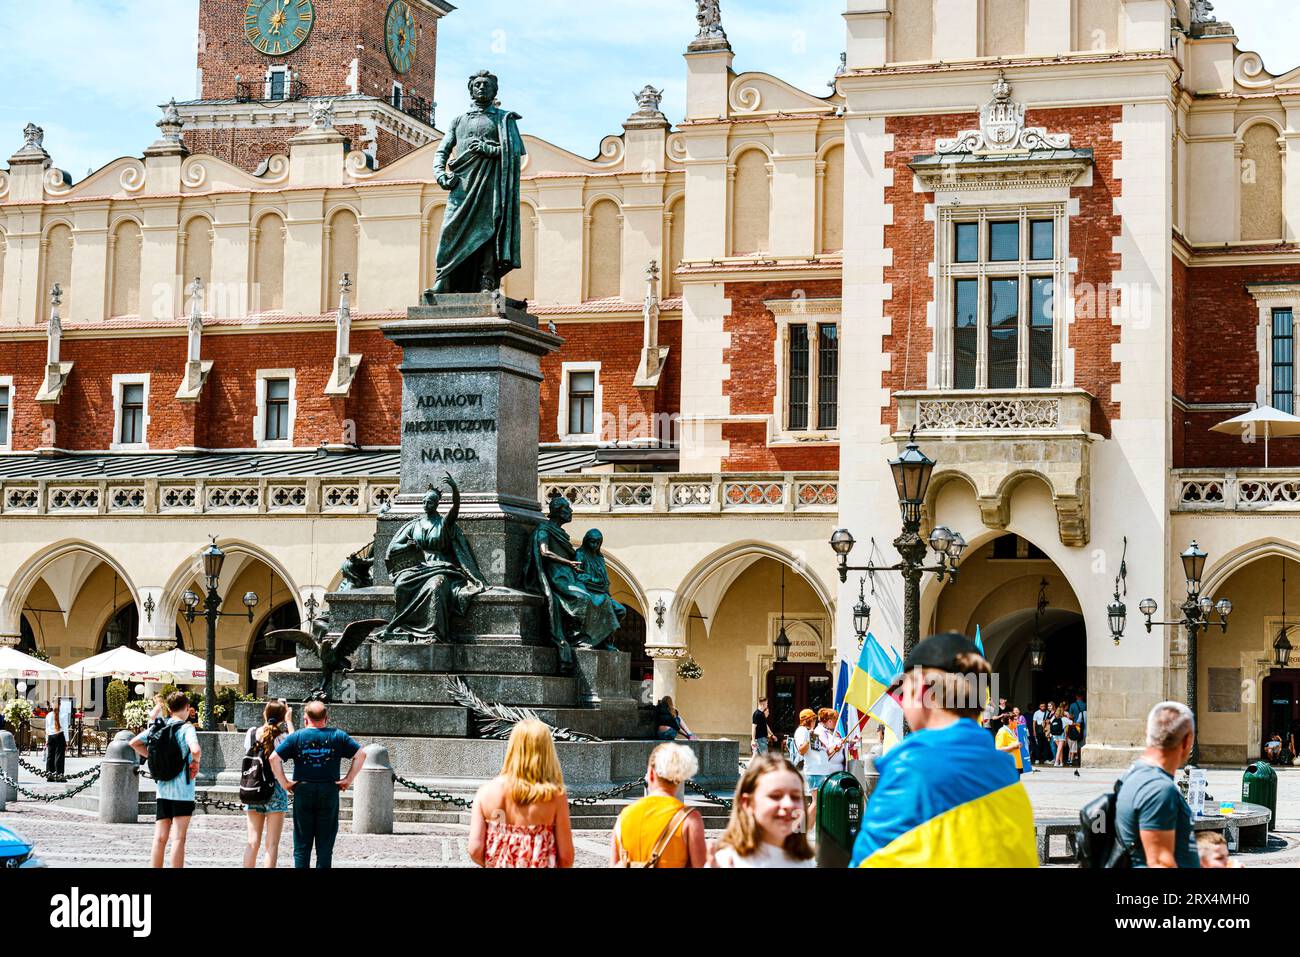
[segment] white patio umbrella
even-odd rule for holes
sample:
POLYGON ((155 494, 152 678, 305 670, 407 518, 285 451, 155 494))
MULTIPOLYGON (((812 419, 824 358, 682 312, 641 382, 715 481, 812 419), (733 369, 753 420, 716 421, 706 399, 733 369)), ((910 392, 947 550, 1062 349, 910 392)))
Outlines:
POLYGON ((29 681, 38 680, 60 680, 66 677, 63 670, 49 663, 22 653, 11 647, 0 647, 0 679, 8 679, 29 681))
POLYGON ((1212 427, 1211 431, 1244 436, 1251 436, 1263 432, 1265 447, 1265 468, 1269 467, 1269 442, 1272 437, 1289 437, 1300 436, 1300 418, 1269 406, 1261 406, 1250 412, 1226 421, 1212 427))
MULTIPOLYGON (((146 680, 161 681, 169 681, 179 686, 197 685, 205 683, 207 673, 205 660, 179 649, 174 649, 168 652, 148 658, 153 669, 146 680)), ((234 685, 239 683, 238 675, 217 665, 214 678, 217 685, 234 685)))
POLYGON ((298 672, 296 657, 294 657, 253 670, 251 674, 254 681, 264 682, 268 681, 271 674, 275 673, 298 672))
POLYGON ((154 670, 153 659, 146 655, 127 646, 123 645, 74 664, 63 670, 66 677, 73 680, 113 676, 121 676, 129 678, 147 678, 154 670))

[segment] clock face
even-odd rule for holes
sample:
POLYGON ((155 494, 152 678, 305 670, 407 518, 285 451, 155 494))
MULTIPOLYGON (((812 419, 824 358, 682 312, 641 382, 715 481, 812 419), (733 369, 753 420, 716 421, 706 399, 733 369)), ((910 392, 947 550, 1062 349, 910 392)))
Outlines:
POLYGON ((415 59, 417 48, 417 30, 414 15, 406 0, 394 0, 389 9, 386 22, 386 43, 388 57, 393 68, 400 74, 405 74, 410 71, 415 59))
POLYGON ((246 8, 244 23, 246 38, 253 47, 265 55, 276 56, 287 54, 298 48, 309 37, 314 21, 314 9, 311 0, 250 0, 246 8))

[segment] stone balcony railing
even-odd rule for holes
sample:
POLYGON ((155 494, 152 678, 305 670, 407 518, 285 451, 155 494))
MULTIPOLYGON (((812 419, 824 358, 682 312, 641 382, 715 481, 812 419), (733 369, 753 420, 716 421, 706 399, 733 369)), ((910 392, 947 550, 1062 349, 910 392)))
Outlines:
MULTIPOLYGON (((158 515, 177 516, 216 514, 252 516, 319 515, 356 516, 376 514, 398 494, 397 478, 275 478, 48 479, 0 481, 0 516, 18 518, 33 517, 158 515)), ((838 476, 834 473, 763 473, 759 474, 663 474, 543 475, 539 482, 539 499, 544 502, 557 492, 570 499, 576 512, 709 514, 714 513, 836 513, 838 509, 838 476)))
POLYGON ((6 480, 0 485, 0 514, 11 517, 91 515, 189 515, 212 514, 253 515, 362 515, 378 513, 397 493, 397 481, 361 478, 275 478, 247 479, 186 479, 6 480))
POLYGON ((820 513, 834 515, 838 510, 838 475, 834 473, 688 474, 616 474, 542 476, 538 496, 545 502, 557 493, 569 499, 577 513, 649 514, 662 513, 695 514, 739 513, 820 513))
POLYGON ((1050 490, 1057 513, 1060 540, 1068 546, 1084 546, 1090 541, 1090 446, 1096 437, 1090 432, 1092 396, 1082 390, 1024 391, 922 391, 897 393, 898 430, 894 437, 901 447, 914 426, 925 451, 938 462, 931 487, 933 496, 952 478, 963 477, 973 488, 986 526, 1005 529, 1010 521, 1010 498, 1016 486, 1028 477, 1042 481, 1050 490))
POLYGON ((1300 469, 1228 469, 1224 470, 1177 470, 1173 477, 1172 500, 1177 511, 1300 511, 1300 469))

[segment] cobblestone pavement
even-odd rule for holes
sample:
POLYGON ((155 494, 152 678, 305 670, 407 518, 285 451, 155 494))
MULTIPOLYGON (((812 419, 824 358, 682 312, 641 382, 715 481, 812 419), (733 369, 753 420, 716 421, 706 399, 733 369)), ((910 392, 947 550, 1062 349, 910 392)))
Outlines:
MULTIPOLYGON (((153 822, 130 825, 102 825, 91 811, 23 800, 9 805, 0 821, 36 844, 39 856, 51 867, 148 867, 153 822)), ((337 867, 472 867, 467 854, 467 825, 406 823, 398 822, 392 836, 352 835, 346 823, 341 827, 334 860, 337 867)), ((1077 778, 1071 769, 1046 768, 1026 777, 1025 782, 1038 818, 1074 816, 1081 805, 1110 787, 1118 775, 1114 770, 1084 769, 1077 778)), ((199 814, 192 820, 187 847, 187 865, 208 867, 239 867, 247 830, 242 816, 199 814)), ((1269 853, 1242 855, 1239 859, 1248 867, 1300 867, 1300 768, 1279 773, 1279 824, 1269 853)), ((608 861, 608 831, 575 832, 576 866, 601 867, 608 861)), ((1209 791, 1217 798, 1233 799, 1239 797, 1241 772, 1233 770, 1210 770, 1209 791)), ((292 866, 292 822, 286 822, 280 853, 280 867, 292 866)), ((49 792, 60 788, 37 780, 25 770, 20 777, 23 785, 49 792)), ((68 762, 69 774, 96 763, 91 758, 68 762)))

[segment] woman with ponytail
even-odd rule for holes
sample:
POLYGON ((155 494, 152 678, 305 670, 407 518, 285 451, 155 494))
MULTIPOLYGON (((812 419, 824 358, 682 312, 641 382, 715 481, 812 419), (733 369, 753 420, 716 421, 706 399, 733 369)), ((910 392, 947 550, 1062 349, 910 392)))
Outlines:
MULTIPOLYGON (((244 805, 248 827, 248 838, 244 853, 243 866, 250 869, 255 868, 264 833, 266 840, 266 868, 273 869, 277 868, 279 847, 285 815, 288 810, 288 794, 277 781, 273 797, 264 805, 244 805)), ((245 747, 250 751, 256 746, 260 746, 267 765, 274 750, 294 730, 290 710, 282 699, 266 704, 263 725, 250 729, 246 736, 245 747)))

